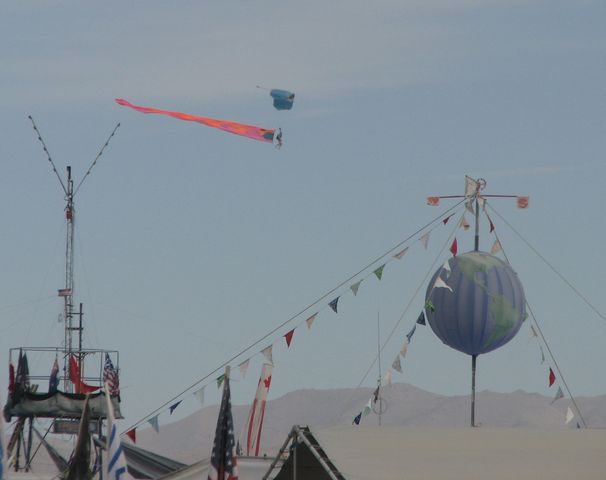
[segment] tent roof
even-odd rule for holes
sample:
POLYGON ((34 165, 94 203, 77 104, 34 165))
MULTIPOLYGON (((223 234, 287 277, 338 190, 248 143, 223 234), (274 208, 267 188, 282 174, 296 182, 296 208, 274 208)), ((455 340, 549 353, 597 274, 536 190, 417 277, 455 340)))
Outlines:
POLYGON ((496 480, 547 478, 553 480, 576 478, 591 479, 602 479, 606 470, 606 457, 603 452, 606 441, 606 430, 499 428, 444 428, 376 427, 357 426, 332 428, 313 433, 320 446, 339 471, 346 479, 419 480, 470 480, 490 478, 496 480))

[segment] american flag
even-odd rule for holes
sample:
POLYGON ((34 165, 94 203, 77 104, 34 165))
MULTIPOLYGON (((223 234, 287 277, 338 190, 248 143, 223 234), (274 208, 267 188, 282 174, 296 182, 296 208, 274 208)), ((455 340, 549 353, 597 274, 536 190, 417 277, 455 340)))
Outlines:
POLYGON ((106 354, 103 373, 103 382, 108 384, 109 391, 111 395, 119 395, 120 391, 119 386, 119 379, 117 370, 115 369, 111 360, 107 352, 106 354))
POLYGON ((233 419, 231 409, 229 378, 225 378, 223 394, 216 429, 208 476, 208 480, 238 480, 238 475, 236 449, 234 434, 233 419))

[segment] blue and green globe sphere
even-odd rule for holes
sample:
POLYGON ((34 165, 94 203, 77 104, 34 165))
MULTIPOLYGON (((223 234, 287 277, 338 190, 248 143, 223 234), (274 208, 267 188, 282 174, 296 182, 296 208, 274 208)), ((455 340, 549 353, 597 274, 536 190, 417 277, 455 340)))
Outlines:
POLYGON ((502 346, 508 342, 517 334, 526 316, 526 301, 522 285, 515 271, 506 263, 497 257, 481 251, 473 251, 452 258, 435 273, 427 288, 426 297, 426 314, 428 323, 436 335, 447 345, 457 350, 470 355, 477 355, 489 352, 502 346), (435 286, 438 277, 451 289, 435 286))

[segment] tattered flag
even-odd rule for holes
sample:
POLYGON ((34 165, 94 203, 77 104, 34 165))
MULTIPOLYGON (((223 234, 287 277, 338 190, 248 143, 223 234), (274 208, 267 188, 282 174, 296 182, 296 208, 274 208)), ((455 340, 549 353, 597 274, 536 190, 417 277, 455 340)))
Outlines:
POLYGON ((261 352, 267 360, 269 362, 273 364, 273 355, 272 353, 273 349, 273 345, 270 345, 261 351, 261 352))
POLYGON ((466 175, 465 178, 465 196, 468 197, 474 195, 478 190, 478 182, 474 179, 473 178, 466 175))
POLYGON ((428 244, 431 232, 428 232, 419 238, 424 248, 426 249, 428 248, 428 244))
POLYGON ((490 255, 495 255, 497 253, 502 250, 501 244, 499 240, 498 239, 494 241, 494 242, 490 252, 492 254, 490 255))
POLYGON ((239 370, 242 377, 243 378, 245 378, 249 366, 250 360, 250 358, 242 362, 238 365, 239 370))
POLYGON ((402 258, 409 248, 408 246, 402 250, 394 255, 393 254, 393 258, 400 260, 402 258))
POLYGON ((402 373, 402 368, 400 359, 400 355, 397 355, 392 364, 392 368, 397 371, 397 372, 402 373))
POLYGON ((308 329, 311 329, 313 323, 318 314, 317 312, 306 319, 306 322, 308 329))
POLYGON ((290 347, 294 333, 295 329, 292 329, 284 335, 285 340, 288 348, 290 347))
POLYGON ((338 313, 337 306, 338 308, 338 301, 340 297, 337 297, 329 303, 329 305, 334 312, 337 313, 338 313))
POLYGON ((475 215, 475 209, 473 203, 473 199, 470 199, 466 201, 465 206, 468 211, 473 215, 475 215))
POLYGON ((466 231, 470 228, 470 224, 467 221, 465 217, 465 215, 464 214, 461 218, 461 219, 458 226, 466 231))
POLYGON ((204 405, 205 401, 205 386, 204 386, 199 389, 200 390, 195 391, 193 395, 197 398, 201 405, 202 406, 204 405))
POLYGON ((381 280, 385 264, 382 265, 376 269, 375 269, 373 273, 374 273, 378 280, 381 280))

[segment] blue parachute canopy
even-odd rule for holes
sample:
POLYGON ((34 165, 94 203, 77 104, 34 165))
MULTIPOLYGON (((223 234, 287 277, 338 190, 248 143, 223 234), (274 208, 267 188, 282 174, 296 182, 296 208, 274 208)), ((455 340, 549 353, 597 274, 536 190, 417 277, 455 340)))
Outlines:
POLYGON ((285 90, 277 89, 271 89, 270 94, 273 99, 273 106, 278 110, 290 110, 293 105, 295 94, 291 92, 285 90))
POLYGON ((452 258, 435 273, 427 288, 425 309, 428 322, 435 334, 447 345, 471 356, 489 352, 503 346, 517 334, 526 315, 526 301, 522 285, 513 269, 500 259, 485 252, 473 251, 452 258))

